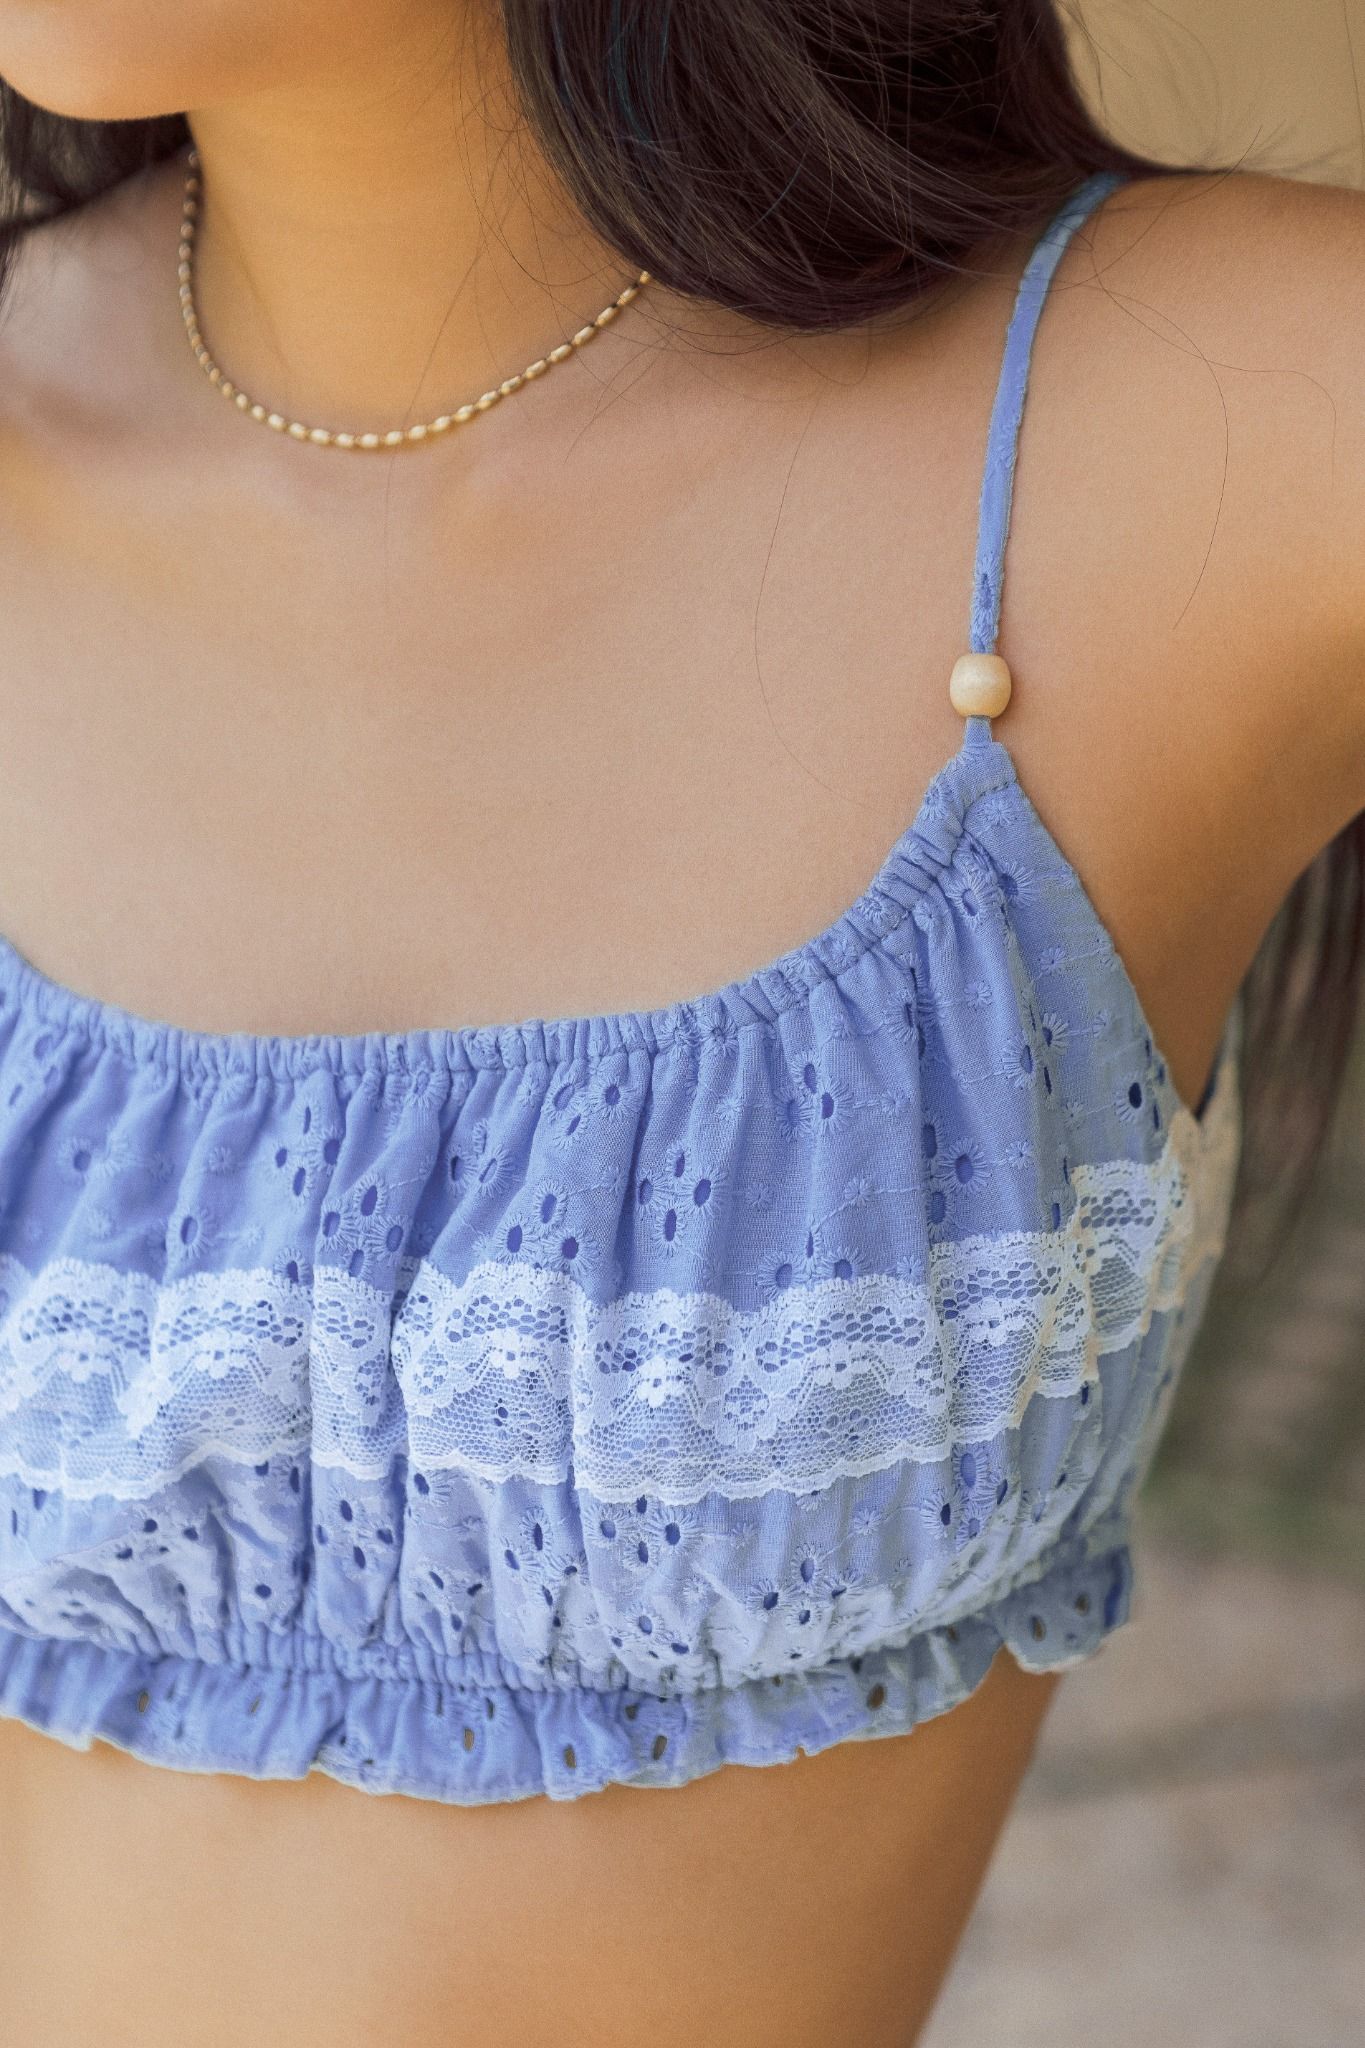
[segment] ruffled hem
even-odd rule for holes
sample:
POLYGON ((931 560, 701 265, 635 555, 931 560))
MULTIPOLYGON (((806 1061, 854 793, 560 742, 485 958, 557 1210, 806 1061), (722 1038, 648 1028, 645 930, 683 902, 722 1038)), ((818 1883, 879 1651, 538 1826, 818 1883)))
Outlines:
POLYGON ((397 1793, 461 1806, 505 1802, 540 1794, 567 1801, 614 1784, 677 1786, 731 1764, 758 1766, 786 1762, 844 1742, 900 1734, 955 1707, 979 1687, 1002 1646, 1028 1672, 1058 1671, 1085 1660, 1128 1618, 1133 1577, 1126 1542, 1093 1557, 1070 1556, 979 1614, 819 1668, 671 1697, 621 1690, 485 1688, 386 1678, 357 1679, 326 1671, 218 1665, 35 1636, 0 1627, 0 1718, 17 1719, 82 1751, 98 1739, 164 1768, 298 1780, 313 1770, 369 1793, 397 1793))

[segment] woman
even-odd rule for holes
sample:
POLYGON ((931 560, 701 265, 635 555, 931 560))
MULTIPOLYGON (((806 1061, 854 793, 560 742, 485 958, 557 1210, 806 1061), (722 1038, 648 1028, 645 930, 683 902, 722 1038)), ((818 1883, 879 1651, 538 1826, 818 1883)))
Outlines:
MULTIPOLYGON (((1128 1517, 1223 1239, 1241 1119, 1302 1067, 1328 1102, 1360 942, 1351 823, 1364 806, 1365 202, 1248 173, 1171 173, 1111 146, 1084 116, 1047 8, 568 0, 346 0, 48 8, 0 6, 13 246, 0 348, 5 796, 0 808, 4 1349, 0 1356, 0 2032, 36 2048, 486 2042, 908 2044, 919 2036, 1062 1668, 1095 1651, 1129 1611, 1128 1517), (1329 878, 1318 954, 1282 971, 1274 912, 1329 878)), ((1250 1164, 1290 1174, 1289 1138, 1247 1117, 1250 1164)))

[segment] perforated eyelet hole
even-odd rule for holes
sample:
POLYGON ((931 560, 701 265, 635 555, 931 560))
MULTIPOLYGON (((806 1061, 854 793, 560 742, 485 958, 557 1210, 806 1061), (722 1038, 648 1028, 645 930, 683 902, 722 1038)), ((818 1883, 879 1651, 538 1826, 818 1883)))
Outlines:
POLYGON ((885 1686, 879 1682, 872 1687, 867 1696, 867 1703, 868 1707, 875 1710, 883 1705, 886 1697, 885 1686))
POLYGON ((665 1734, 659 1733, 655 1737, 651 1747, 652 1758, 657 1761, 664 1755, 667 1745, 668 1738, 665 1734))
POLYGON ((466 1753, 473 1750, 475 1743, 475 1733, 471 1727, 465 1726, 462 1730, 462 1743, 466 1753))

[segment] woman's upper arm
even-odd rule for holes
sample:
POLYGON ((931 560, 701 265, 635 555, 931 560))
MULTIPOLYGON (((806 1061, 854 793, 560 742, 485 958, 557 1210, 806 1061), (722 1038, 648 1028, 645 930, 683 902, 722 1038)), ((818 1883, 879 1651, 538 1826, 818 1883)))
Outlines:
POLYGON ((1265 735, 1267 762, 1299 790, 1304 861, 1365 805, 1365 191, 1255 173, 1231 172, 1140 181, 1127 208, 1116 212, 1096 250, 1101 281, 1212 380, 1222 410, 1229 488, 1230 529, 1216 544, 1233 548, 1233 567, 1245 586, 1245 617, 1270 621, 1292 660, 1244 659, 1246 714, 1265 735), (1305 672, 1321 681, 1305 689, 1305 672))
POLYGON ((1249 344, 1241 374, 1271 387, 1264 409, 1268 495, 1279 486, 1281 505, 1266 504, 1266 517, 1286 546, 1283 600, 1320 665, 1321 685, 1306 703, 1299 675, 1286 672, 1278 711, 1291 744, 1307 719, 1322 738, 1322 816, 1316 828, 1324 838, 1365 807, 1365 191, 1252 175, 1233 179, 1225 202, 1238 239, 1247 299, 1241 322, 1249 344))
POLYGON ((1305 708, 1343 736, 1341 803, 1349 816, 1365 808, 1365 191, 1259 179, 1267 187, 1274 234, 1269 252, 1279 275, 1266 289, 1271 312, 1267 342, 1278 350, 1283 370, 1309 385, 1297 441, 1290 501, 1300 520, 1303 617, 1323 654, 1322 688, 1313 704, 1286 703, 1286 718, 1302 718, 1305 708))

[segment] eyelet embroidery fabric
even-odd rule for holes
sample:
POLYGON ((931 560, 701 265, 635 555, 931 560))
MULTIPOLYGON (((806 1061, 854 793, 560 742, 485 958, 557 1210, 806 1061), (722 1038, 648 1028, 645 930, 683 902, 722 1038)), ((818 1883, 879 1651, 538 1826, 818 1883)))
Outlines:
MULTIPOLYGON (((614 1780, 654 1786, 910 1727, 970 1693, 1003 1643, 1030 1669, 1088 1656, 1129 1609, 1128 1521, 1222 1244, 1239 1140, 1234 1011, 1201 1117, 1180 1102, 1109 935, 983 722, 975 721, 870 887, 828 930, 739 983, 663 1010, 463 1031, 298 1039, 213 1036, 149 1022, 49 981, 0 940, 0 1710, 82 1748, 97 1736, 163 1765, 291 1778, 315 1768, 357 1786, 457 1802, 577 1796, 614 1780)), ((1113 181, 1096 180, 1065 217, 1071 226, 1113 181)))
MULTIPOLYGON (((599 1302, 564 1267, 490 1258, 456 1283, 426 1259, 401 1259, 391 1290, 321 1263, 308 1284, 275 1267, 192 1274, 173 1282, 65 1256, 31 1273, 10 1253, 0 1258, 11 1461, 30 1488, 57 1483, 70 1498, 138 1500, 197 1461, 208 1441, 241 1463, 304 1457, 358 1479, 380 1481, 402 1456, 431 1473, 455 1466, 485 1482, 569 1483, 606 1500, 656 1486, 676 1504, 717 1492, 736 1500, 783 1488, 819 1491, 902 1458, 926 1463, 1019 1427, 1034 1395, 1073 1396, 1095 1381, 1100 1356, 1143 1339, 1155 1315, 1180 1307, 1187 1273, 1214 1249, 1200 1203, 1203 1142, 1178 1113, 1166 1149, 1152 1164, 1121 1160, 1072 1170, 1073 1208, 1060 1228, 930 1244, 921 1277, 860 1272, 792 1282, 748 1312, 715 1292, 640 1291, 599 1302), (52 1470, 53 1415, 61 1417, 62 1469, 52 1470)), ((896 1192, 875 1184, 866 1201, 896 1192)))

